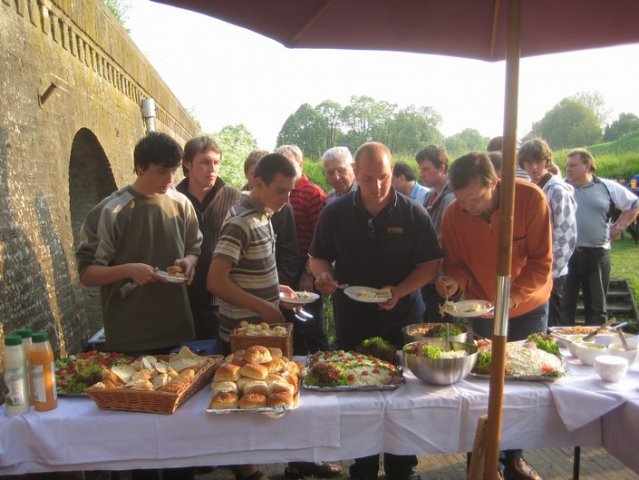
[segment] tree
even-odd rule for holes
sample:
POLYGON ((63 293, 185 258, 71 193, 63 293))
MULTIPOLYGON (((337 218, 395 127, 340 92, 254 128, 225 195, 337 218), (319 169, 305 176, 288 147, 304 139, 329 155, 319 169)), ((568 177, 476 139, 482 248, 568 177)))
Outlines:
POLYGON ((620 113, 618 119, 614 121, 606 127, 603 139, 606 141, 613 141, 628 133, 639 131, 639 117, 632 113, 620 113))
POLYGON ((131 6, 129 0, 103 0, 104 4, 110 11, 123 28, 125 27, 125 23, 127 19, 129 10, 131 6))
POLYGON ((482 136, 480 132, 475 129, 468 128, 458 133, 446 138, 444 142, 446 148, 449 154, 453 159, 466 153, 474 151, 484 151, 490 138, 482 136))
POLYGON ((385 144, 395 153, 401 153, 413 155, 429 143, 442 143, 443 137, 438 128, 441 123, 442 119, 441 115, 430 107, 417 107, 412 105, 399 111, 394 115, 385 121, 381 130, 380 135, 377 139, 385 144))
POLYGON ((610 109, 606 108, 605 101, 601 93, 599 92, 588 92, 584 91, 576 94, 569 98, 582 103, 595 114, 601 127, 605 126, 610 115, 610 109))
POLYGON ((323 116, 308 103, 305 103, 299 107, 297 111, 288 117, 278 135, 277 141, 277 145, 290 144, 295 144, 299 146, 306 157, 319 159, 325 150, 326 142, 325 140, 327 128, 327 124, 323 116))
POLYGON ((341 135, 341 123, 340 118, 342 107, 339 103, 331 100, 325 100, 314 108, 321 115, 324 120, 326 127, 325 141, 324 150, 338 145, 341 135))
POLYGON ((352 96, 348 105, 342 110, 341 117, 344 126, 347 130, 345 137, 345 142, 350 149, 355 150, 361 144, 374 139, 379 139, 384 135, 383 131, 383 127, 386 120, 392 117, 395 112, 397 105, 384 101, 379 102, 368 96, 352 96))
POLYGON ((238 124, 236 125, 228 125, 222 128, 219 132, 209 135, 219 144, 223 151, 220 175, 225 182, 237 188, 241 188, 246 182, 243 169, 244 161, 250 152, 256 148, 257 144, 256 140, 244 124, 238 124))
POLYGON ((551 109, 541 120, 533 125, 533 130, 535 134, 545 139, 554 150, 558 149, 597 144, 602 139, 602 131, 597 116, 585 104, 572 98, 565 98, 551 109))

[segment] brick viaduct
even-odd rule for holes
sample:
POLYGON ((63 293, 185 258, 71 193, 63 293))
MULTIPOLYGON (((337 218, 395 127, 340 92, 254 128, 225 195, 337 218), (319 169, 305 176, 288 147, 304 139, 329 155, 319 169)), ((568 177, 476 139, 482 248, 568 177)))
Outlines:
POLYGON ((102 325, 98 292, 80 287, 74 255, 81 223, 88 210, 105 196, 133 180, 132 150, 136 142, 146 132, 140 109, 141 99, 155 98, 157 110, 156 127, 182 143, 200 130, 136 46, 100 0, 0 0, 0 351, 5 336, 21 326, 47 330, 55 350, 62 354, 77 352, 102 325))

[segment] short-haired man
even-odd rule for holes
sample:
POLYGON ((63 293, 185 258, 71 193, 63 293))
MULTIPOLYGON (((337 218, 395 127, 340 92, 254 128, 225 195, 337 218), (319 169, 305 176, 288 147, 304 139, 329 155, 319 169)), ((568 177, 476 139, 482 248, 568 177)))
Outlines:
POLYGON ((559 177, 552 174, 549 169, 553 164, 552 152, 546 142, 540 139, 531 139, 522 144, 518 153, 518 160, 531 178, 532 182, 541 188, 545 195, 549 206, 551 215, 553 263, 552 272, 553 284, 549 302, 548 324, 554 326, 560 325, 560 315, 563 306, 565 282, 568 271, 568 264, 577 242, 576 202, 573 193, 573 188, 559 177))
MULTIPOLYGON (((437 235, 440 240, 442 218, 446 209, 455 197, 450 189, 448 178, 449 159, 445 147, 438 145, 430 144, 417 153, 415 159, 418 165, 422 183, 430 189, 424 200, 424 205, 430 216, 437 235)), ((422 287, 422 296, 427 309, 424 314, 426 322, 441 322, 442 318, 439 312, 439 308, 445 299, 440 296, 436 290, 435 286, 432 282, 422 287)), ((447 319, 451 318, 446 314, 447 319)))
POLYGON ((419 206, 424 206, 424 200, 430 189, 418 184, 416 175, 411 166, 404 162, 398 160, 393 167, 393 172, 392 185, 395 190, 407 196, 416 202, 419 206))
POLYGON ((219 337, 222 342, 227 343, 232 330, 243 320, 255 323, 262 321, 269 323, 283 323, 285 320, 278 306, 280 290, 292 293, 291 288, 285 289, 281 288, 278 282, 275 255, 275 238, 270 219, 272 213, 280 210, 287 203, 295 182, 296 171, 287 159, 279 154, 269 154, 259 161, 255 170, 255 183, 252 191, 243 193, 239 202, 230 209, 229 216, 224 223, 216 246, 208 273, 207 288, 219 298, 219 337))
MULTIPOLYGON (((396 345, 402 345, 402 326, 421 322, 424 309, 419 289, 436 276, 442 254, 432 225, 425 210, 407 197, 396 193, 391 185, 392 173, 391 153, 385 145, 374 141, 361 145, 355 155, 355 173, 359 185, 357 189, 327 205, 320 218, 311 247, 309 263, 319 290, 325 294, 333 294, 335 325, 338 347, 348 350, 354 349, 366 338, 379 336, 396 345), (381 305, 369 304, 353 301, 337 288, 338 283, 391 289, 391 299, 381 305)), ((413 468, 416 464, 416 457, 385 454, 384 467, 388 478, 406 480, 416 478, 413 468)), ((377 478, 379 463, 378 455, 357 459, 350 469, 350 478, 360 480, 377 478)))
POLYGON ((151 132, 139 141, 134 150, 135 181, 110 195, 93 208, 86 218, 81 231, 82 241, 76 253, 82 285, 101 287, 106 346, 109 351, 131 352, 154 351, 167 351, 182 342, 192 340, 194 336, 193 318, 189 306, 186 287, 168 283, 158 271, 174 265, 181 266, 190 284, 192 280, 202 241, 195 210, 187 198, 172 187, 177 169, 181 162, 183 152, 178 143, 165 133, 151 132), (119 290, 128 283, 140 285, 125 296, 119 290))
POLYGON ((206 287, 207 274, 211 259, 223 222, 232 206, 240 199, 240 192, 232 186, 226 184, 219 175, 220 167, 223 153, 221 148, 212 138, 205 136, 198 136, 185 143, 183 166, 188 175, 175 187, 191 201, 196 211, 200 229, 203 235, 203 240, 199 262, 196 266, 193 281, 188 287, 190 305, 194 320, 196 339, 202 340, 218 337, 218 322, 216 314, 216 301, 206 287))
MULTIPOLYGON (((503 146, 503 137, 501 136, 491 138, 487 146, 487 151, 489 154, 493 152, 501 154, 503 146)), ((494 166, 497 176, 501 178, 501 169, 502 159, 501 155, 497 156, 489 156, 489 157, 494 166)), ((520 163, 517 163, 516 170, 516 177, 521 179, 530 181, 530 178, 520 163)))
POLYGON ((567 155, 566 168, 567 182, 573 186, 577 209, 576 215, 577 225, 577 246, 569 262, 565 290, 565 300, 562 315, 562 324, 574 324, 578 294, 581 286, 583 293, 585 322, 589 325, 599 325, 606 321, 607 313, 606 300, 611 264, 610 250, 612 241, 633 222, 639 212, 639 201, 635 195, 615 181, 597 177, 594 157, 585 148, 571 150, 567 155), (610 220, 615 208, 623 211, 616 223, 611 225, 610 220))
POLYGON ((353 161, 351 153, 347 147, 337 146, 329 149, 323 154, 321 159, 325 177, 329 183, 333 188, 328 194, 326 200, 327 204, 339 197, 344 195, 357 188, 357 184, 353 169, 353 161))
MULTIPOLYGON (((298 278, 295 286, 297 290, 306 291, 311 291, 315 289, 313 278, 308 266, 308 252, 317 224, 320 213, 326 202, 326 194, 320 187, 311 181, 303 172, 303 155, 301 149, 296 145, 282 145, 275 150, 288 158, 297 171, 297 181, 290 197, 290 202, 295 212, 295 221, 299 255, 298 278)), ((328 346, 328 341, 323 328, 322 302, 321 298, 305 307, 305 309, 314 316, 305 322, 298 324, 294 341, 294 348, 297 354, 312 353, 318 350, 326 350, 328 346)))
MULTIPOLYGON (((500 195, 501 181, 496 175, 493 167, 486 153, 470 153, 455 160, 450 169, 449 178, 451 188, 456 198, 446 211, 442 223, 442 242, 445 253, 442 269, 443 275, 438 278, 436 284, 439 294, 445 297, 453 297, 462 294, 466 300, 476 299, 496 302, 496 272, 498 252, 497 244, 500 219, 500 195)), ((513 232, 510 301, 508 328, 508 341, 524 340, 530 333, 547 331, 547 304, 552 285, 551 271, 552 263, 550 212, 543 192, 530 182, 516 178, 513 232)), ((523 457, 521 449, 506 452, 506 479, 512 474, 513 478, 539 480, 539 476, 523 457)), ((492 337, 493 319, 480 319, 472 322, 473 331, 483 337, 492 337)))

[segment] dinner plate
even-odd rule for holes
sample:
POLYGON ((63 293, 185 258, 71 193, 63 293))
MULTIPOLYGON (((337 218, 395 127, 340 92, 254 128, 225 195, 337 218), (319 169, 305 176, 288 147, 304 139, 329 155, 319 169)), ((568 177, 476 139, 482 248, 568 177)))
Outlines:
POLYGON ((365 303, 386 303, 391 297, 390 293, 383 292, 378 289, 362 286, 351 286, 344 289, 344 293, 353 300, 365 303))
POLYGON ((166 271, 159 270, 155 273, 157 273, 162 276, 170 283, 182 284, 186 282, 187 278, 173 276, 167 273, 166 271))
POLYGON ((476 300, 467 300, 454 303, 450 302, 444 303, 443 307, 443 311, 448 314, 455 317, 475 317, 483 315, 490 312, 494 309, 494 305, 490 301, 476 300))
POLYGON ((293 292, 297 296, 292 298, 288 296, 282 291, 279 295, 280 301, 290 304, 303 305, 315 302, 319 297, 318 293, 310 292, 299 292, 293 292))

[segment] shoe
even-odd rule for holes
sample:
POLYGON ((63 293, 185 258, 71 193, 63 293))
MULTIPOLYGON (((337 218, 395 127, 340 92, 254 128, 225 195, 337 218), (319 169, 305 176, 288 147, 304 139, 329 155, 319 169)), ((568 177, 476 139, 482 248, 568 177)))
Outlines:
POLYGON ((340 475, 343 469, 338 465, 325 462, 310 463, 304 462, 295 462, 293 463, 289 463, 285 470, 285 477, 290 480, 298 480, 306 477, 327 478, 336 477, 340 475))
POLYGON ((517 457, 512 460, 510 466, 509 472, 510 476, 513 480, 542 480, 542 478, 530 464, 522 457, 517 457))

